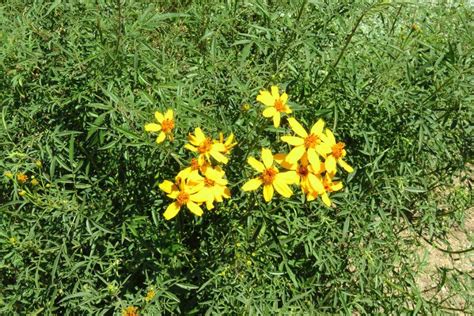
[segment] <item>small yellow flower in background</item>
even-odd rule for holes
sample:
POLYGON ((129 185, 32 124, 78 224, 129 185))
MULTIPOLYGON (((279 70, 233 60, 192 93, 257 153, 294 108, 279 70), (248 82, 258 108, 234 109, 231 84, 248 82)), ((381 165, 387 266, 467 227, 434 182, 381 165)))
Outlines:
POLYGON ((24 196, 25 196, 27 192, 24 190, 20 190, 18 193, 18 195, 23 197, 24 196))
POLYGON ((274 160, 271 151, 263 147, 261 155, 263 163, 250 156, 247 161, 250 166, 260 173, 261 173, 259 177, 250 180, 245 183, 242 188, 243 191, 253 191, 257 189, 263 184, 263 193, 265 201, 268 202, 272 199, 275 190, 284 197, 289 198, 293 193, 288 185, 298 181, 296 173, 284 172, 280 172, 273 164, 274 160))
POLYGON ((331 150, 330 154, 325 158, 325 168, 327 172, 333 175, 337 172, 336 165, 337 164, 350 173, 354 171, 352 167, 342 159, 346 156, 345 143, 341 142, 336 143, 336 140, 332 132, 328 129, 326 129, 326 142, 328 146, 330 146, 331 150))
POLYGON ((155 118, 159 123, 149 123, 145 125, 145 130, 148 132, 160 132, 156 140, 158 144, 163 142, 167 135, 170 140, 174 139, 173 138, 173 130, 175 126, 174 115, 173 110, 168 109, 164 115, 159 112, 155 112, 155 118))
POLYGON ((178 185, 172 182, 167 180, 163 181, 158 187, 167 194, 167 196, 175 200, 173 203, 169 204, 163 215, 167 221, 176 216, 180 210, 182 206, 186 206, 191 212, 197 216, 202 216, 203 211, 199 205, 203 201, 196 195, 203 187, 204 183, 197 185, 191 186, 183 179, 178 179, 178 185))
POLYGON ((199 154, 198 160, 200 165, 204 164, 205 161, 211 162, 210 157, 212 157, 218 162, 226 164, 228 162, 228 158, 222 153, 226 152, 226 148, 224 144, 217 142, 213 142, 211 138, 205 136, 202 130, 199 127, 194 129, 194 135, 189 133, 189 140, 190 144, 186 144, 185 148, 191 151, 196 152, 199 154))
POLYGON ((138 316, 138 308, 133 306, 128 306, 127 308, 122 311, 122 316, 138 316))
POLYGON ((4 176, 10 179, 13 179, 13 173, 9 171, 5 171, 4 174, 4 176))
POLYGON ((246 103, 242 105, 242 110, 245 111, 249 111, 250 109, 250 105, 247 103, 246 103))
POLYGON ((328 193, 335 192, 340 190, 344 187, 343 186, 342 182, 339 181, 335 182, 332 181, 332 176, 328 173, 326 173, 323 179, 324 191, 321 195, 322 200, 327 207, 331 206, 331 201, 328 195, 328 193))
POLYGON ((234 135, 232 132, 226 140, 224 140, 224 136, 223 133, 219 133, 219 139, 218 143, 220 143, 224 145, 225 149, 223 152, 225 154, 229 154, 233 147, 237 146, 237 142, 234 142, 234 135))
POLYGON ((27 179, 28 181, 28 176, 23 173, 18 173, 16 177, 18 182, 22 184, 26 183, 27 179))
POLYGON ((230 190, 226 186, 228 182, 225 178, 224 180, 225 172, 218 167, 215 168, 211 167, 207 167, 204 173, 204 177, 196 173, 189 176, 189 182, 196 185, 205 184, 202 188, 196 195, 196 200, 201 202, 205 202, 208 210, 214 209, 214 201, 219 203, 223 202, 223 198, 230 198, 230 190))
POLYGON ((41 160, 36 160, 35 163, 36 167, 41 168, 43 165, 41 160))
POLYGON ((324 122, 321 118, 312 126, 309 135, 298 121, 294 118, 289 118, 288 121, 291 128, 298 136, 282 136, 281 139, 294 147, 286 157, 286 161, 290 164, 294 164, 306 153, 310 164, 316 169, 320 167, 320 161, 318 155, 324 156, 331 152, 331 147, 325 143, 326 139, 325 135, 323 134, 324 122))
POLYGON ((266 107, 263 112, 263 116, 268 118, 272 117, 274 125, 277 129, 280 125, 281 113, 289 114, 293 112, 287 104, 288 96, 285 92, 280 95, 278 86, 271 86, 271 92, 266 90, 261 90, 259 94, 256 99, 260 102, 264 104, 266 107))
POLYGON ((145 297, 145 301, 148 303, 149 302, 155 297, 156 293, 154 290, 155 289, 150 289, 147 293, 145 297))
POLYGON ((39 183, 40 182, 36 179, 34 177, 31 181, 31 185, 33 186, 37 186, 39 183))

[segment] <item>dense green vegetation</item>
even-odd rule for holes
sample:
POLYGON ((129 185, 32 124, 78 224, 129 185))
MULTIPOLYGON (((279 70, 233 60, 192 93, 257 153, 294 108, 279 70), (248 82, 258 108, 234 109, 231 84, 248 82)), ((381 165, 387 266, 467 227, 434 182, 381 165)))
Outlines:
POLYGON ((414 3, 393 1, 237 1, 130 1, 24 2, 12 0, 0 4, 0 172, 6 175, 0 179, 0 314, 119 314, 128 306, 138 307, 139 314, 212 313, 220 314, 381 313, 441 313, 457 310, 472 311, 472 279, 465 271, 440 269, 437 279, 464 303, 453 306, 435 296, 426 296, 416 281, 423 262, 414 252, 421 237, 449 251, 458 251, 443 243, 450 228, 462 224, 468 208, 472 207, 472 192, 466 181, 473 155, 473 9, 465 2, 414 3), (262 107, 254 98, 274 83, 287 92, 296 116, 308 126, 321 117, 346 145, 348 162, 355 168, 354 174, 340 173, 345 189, 330 196, 335 205, 330 209, 318 200, 308 204, 295 188, 293 199, 276 199, 266 204, 260 194, 242 192, 239 187, 254 174, 245 162, 248 155, 259 156, 260 147, 272 147, 275 152, 289 148, 278 139, 289 131, 285 123, 277 130, 261 114, 262 107), (185 210, 168 222, 161 215, 171 200, 156 187, 159 182, 173 177, 193 155, 183 147, 189 133, 199 126, 211 135, 235 133, 237 144, 225 169, 233 197, 198 218, 185 210), (157 145, 144 128, 156 111, 170 108, 176 112, 175 141, 157 145), (156 295, 144 300, 150 289, 156 295))

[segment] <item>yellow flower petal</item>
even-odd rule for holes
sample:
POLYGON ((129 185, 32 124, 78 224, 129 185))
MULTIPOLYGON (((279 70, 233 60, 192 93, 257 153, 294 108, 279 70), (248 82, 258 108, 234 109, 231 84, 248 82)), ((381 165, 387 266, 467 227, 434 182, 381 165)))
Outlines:
POLYGON ((273 156, 271 150, 266 148, 262 148, 261 156, 262 158, 263 163, 266 168, 268 168, 272 167, 273 163, 273 156))
POLYGON ((269 185, 264 185, 263 189, 263 193, 264 199, 266 202, 270 202, 273 197, 274 191, 273 187, 270 183, 269 185))
POLYGON ((213 198, 213 196, 212 191, 206 188, 202 188, 199 192, 190 196, 190 200, 194 202, 200 203, 204 202, 208 200, 212 200, 213 198))
POLYGON ((253 191, 259 188, 262 183, 261 179, 259 178, 256 178, 249 180, 242 186, 242 190, 245 191, 253 191))
POLYGON ((291 164, 286 161, 286 154, 279 153, 274 155, 274 160, 284 168, 288 170, 296 170, 297 166, 297 163, 291 164))
POLYGON ((282 153, 278 153, 273 155, 274 160, 279 164, 283 162, 285 160, 286 156, 287 155, 282 153))
POLYGON ((282 141, 287 143, 293 146, 299 146, 304 144, 304 139, 300 137, 292 136, 282 136, 281 139, 282 141))
POLYGON ((270 107, 265 108, 262 114, 265 117, 270 118, 268 117, 273 117, 276 113, 277 112, 275 108, 275 107, 272 106, 270 107))
POLYGON ((178 213, 180 209, 180 206, 175 202, 174 202, 169 205, 163 214, 163 215, 167 221, 175 217, 178 213))
POLYGON ((157 142, 158 144, 163 142, 165 140, 166 136, 167 135, 163 132, 160 132, 160 133, 157 138, 156 140, 156 144, 157 142))
POLYGON ((169 193, 174 190, 173 189, 177 190, 177 189, 174 184, 174 183, 168 180, 166 180, 159 184, 159 188, 166 193, 169 193))
POLYGON ((202 130, 200 130, 202 129, 198 127, 196 128, 195 129, 195 134, 194 132, 196 142, 199 143, 203 142, 206 138, 202 130))
POLYGON ((259 95, 258 95, 256 99, 260 102, 267 106, 271 106, 273 107, 275 100, 272 96, 269 91, 263 90, 261 90, 259 95))
POLYGON ((320 160, 316 152, 313 148, 309 148, 307 151, 307 157, 308 161, 312 166, 314 170, 319 170, 320 168, 320 160))
POLYGON ((221 152, 225 152, 226 150, 225 145, 222 143, 215 143, 213 144, 212 145, 212 150, 218 151, 221 152))
POLYGON ((352 173, 354 170, 348 163, 341 159, 338 159, 337 161, 339 165, 349 173, 352 173))
POLYGON ((276 191, 281 195, 286 198, 290 198, 293 193, 292 191, 286 183, 282 181, 279 181, 275 179, 275 180, 273 183, 273 185, 276 191))
POLYGON ((297 146, 293 148, 287 156, 285 161, 291 164, 297 163, 296 162, 304 155, 305 151, 305 148, 302 144, 302 146, 297 146))
POLYGON ((307 201, 310 202, 316 199, 318 195, 318 193, 313 191, 312 191, 308 192, 308 193, 306 197, 307 201))
POLYGON ((176 178, 185 179, 187 179, 190 174, 192 170, 192 168, 190 167, 188 167, 184 169, 179 172, 176 176, 176 178))
POLYGON ((188 201, 188 203, 186 205, 191 212, 197 216, 202 216, 203 212, 203 211, 200 206, 195 203, 192 201, 188 201))
POLYGON ((331 155, 330 155, 326 158, 325 163, 325 167, 326 171, 330 174, 335 174, 337 170, 336 165, 336 159, 331 155))
POLYGON ((279 90, 278 86, 271 86, 271 94, 274 99, 276 99, 280 98, 279 90))
POLYGON ((280 181, 284 182, 288 184, 295 184, 299 182, 299 175, 295 172, 297 171, 288 171, 286 172, 282 172, 278 173, 275 177, 275 181, 280 181))
POLYGON ((161 130, 161 125, 154 123, 150 123, 145 125, 145 131, 150 132, 157 132, 161 130))
POLYGON ((215 160, 224 164, 227 164, 228 162, 228 158, 220 152, 216 150, 211 150, 210 153, 211 155, 215 160))
POLYGON ((306 131, 303 127, 295 118, 292 117, 288 119, 288 122, 292 130, 299 136, 303 138, 307 137, 308 135, 306 131))
POLYGON ((168 109, 165 114, 164 117, 164 118, 169 120, 173 119, 173 114, 174 114, 172 109, 168 109))
POLYGON ((284 105, 285 104, 287 103, 288 97, 287 93, 284 92, 280 97, 280 99, 284 105))
POLYGON ((330 129, 326 128, 325 135, 326 133, 326 141, 329 146, 332 146, 336 144, 336 140, 334 135, 330 129))
POLYGON ((320 155, 324 157, 328 154, 332 153, 332 149, 331 148, 328 144, 324 143, 321 143, 315 147, 316 150, 320 155))
POLYGON ((321 119, 319 119, 311 128, 311 134, 313 134, 318 135, 318 136, 322 134, 324 127, 325 124, 323 120, 321 119))
POLYGON ((276 112, 273 116, 273 119, 274 127, 277 128, 280 126, 281 116, 280 112, 276 112))
POLYGON ((315 191, 320 194, 322 194, 324 191, 324 186, 320 178, 315 175, 310 173, 309 175, 308 173, 308 179, 310 184, 314 191, 315 191))
POLYGON ((321 197, 322 197, 322 200, 326 206, 330 207, 331 205, 331 201, 327 193, 325 192, 324 192, 321 197))
POLYGON ((162 123, 164 119, 164 118, 163 114, 157 111, 154 115, 155 115, 155 119, 160 123, 162 123))
POLYGON ((189 150, 195 152, 199 151, 197 149, 197 148, 189 144, 185 144, 184 147, 189 150))
POLYGON ((248 157, 247 162, 248 164, 258 172, 260 172, 260 173, 264 171, 265 167, 261 162, 257 160, 253 157, 248 157))
POLYGON ((336 191, 338 191, 342 189, 343 187, 343 186, 342 182, 339 181, 334 183, 331 186, 331 190, 335 192, 336 191))

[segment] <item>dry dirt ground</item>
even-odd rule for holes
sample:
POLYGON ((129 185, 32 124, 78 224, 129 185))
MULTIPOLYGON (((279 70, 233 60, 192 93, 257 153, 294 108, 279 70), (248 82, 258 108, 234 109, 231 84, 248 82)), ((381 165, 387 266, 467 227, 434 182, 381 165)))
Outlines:
MULTIPOLYGON (((441 305, 451 308, 453 313, 471 315, 474 313, 472 303, 474 296, 474 252, 473 248, 474 238, 474 207, 466 208, 465 219, 463 227, 456 226, 451 229, 447 237, 449 245, 449 250, 446 244, 435 243, 434 246, 422 239, 420 248, 416 250, 420 259, 424 260, 425 265, 418 275, 417 282, 425 298, 432 301, 441 302, 441 305), (449 278, 455 274, 454 272, 458 273, 462 271, 462 275, 466 276, 464 284, 469 288, 460 290, 453 287, 460 282, 449 282, 449 278), (443 283, 443 271, 446 271, 447 281, 443 283), (441 251, 443 250, 448 250, 451 252, 441 251)), ((473 194, 470 190, 474 173, 471 164, 469 175, 464 181, 456 181, 454 187, 461 186, 468 189, 469 194, 473 194)))

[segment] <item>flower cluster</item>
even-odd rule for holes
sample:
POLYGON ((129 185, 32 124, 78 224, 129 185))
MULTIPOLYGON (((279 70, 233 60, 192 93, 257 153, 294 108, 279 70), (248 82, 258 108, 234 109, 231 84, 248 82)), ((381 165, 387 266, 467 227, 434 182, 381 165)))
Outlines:
MULTIPOLYGON (((270 202, 273 196, 274 190, 284 197, 288 198, 293 194, 289 185, 296 184, 300 186, 308 201, 315 200, 319 195, 325 205, 330 206, 331 202, 328 194, 343 189, 342 181, 335 181, 338 165, 348 172, 353 172, 353 168, 343 159, 346 155, 345 144, 341 142, 337 142, 331 130, 325 127, 324 121, 320 118, 308 131, 293 117, 289 117, 287 121, 294 134, 281 137, 282 141, 293 147, 288 154, 279 154, 273 155, 269 149, 262 149, 262 163, 252 157, 248 157, 248 164, 258 172, 259 176, 246 182, 242 188, 245 191, 253 191, 263 185, 263 194, 265 201, 270 202), (277 164, 288 171, 282 172, 278 169, 277 164)), ((280 126, 280 113, 290 114, 291 110, 287 104, 288 97, 285 92, 280 96, 278 87, 272 85, 271 92, 262 90, 256 100, 266 105, 263 116, 268 117, 273 116, 274 127, 280 126)))
MULTIPOLYGON (((308 130, 294 117, 289 116, 292 112, 288 102, 288 94, 280 92, 278 86, 272 86, 270 91, 261 90, 256 100, 264 105, 263 116, 272 119, 275 128, 280 127, 282 115, 286 115, 286 121, 292 133, 281 137, 282 141, 292 147, 289 152, 273 154, 270 148, 261 148, 261 160, 248 156, 247 163, 259 174, 242 185, 242 191, 255 191, 262 186, 264 201, 270 202, 276 192, 287 199, 293 195, 292 185, 299 185, 307 201, 312 201, 320 197, 324 205, 331 206, 330 194, 343 188, 342 182, 337 180, 338 166, 350 173, 354 170, 345 160, 346 155, 345 144, 337 141, 332 131, 326 127, 322 119, 317 120, 308 130)), ((184 206, 196 216, 202 216, 204 204, 208 211, 213 209, 215 203, 220 203, 231 196, 225 172, 222 167, 229 162, 229 154, 236 144, 232 132, 226 140, 221 132, 217 140, 209 137, 198 127, 188 135, 188 141, 183 147, 195 154, 187 166, 178 172, 173 180, 165 180, 159 184, 159 188, 173 200, 166 208, 163 215, 166 220, 173 219, 184 206)), ((173 110, 168 110, 163 114, 155 111, 156 123, 145 124, 145 131, 158 133, 156 142, 161 143, 167 138, 172 142, 175 123, 173 110)))
MULTIPOLYGON (((229 155, 232 148, 236 145, 233 133, 226 140, 221 132, 219 139, 213 139, 205 135, 201 128, 195 128, 194 134, 189 134, 188 142, 184 147, 194 153, 196 157, 192 158, 188 166, 180 171, 176 176, 174 181, 166 180, 159 184, 159 188, 166 193, 168 197, 174 200, 166 209, 163 215, 165 219, 169 220, 175 217, 183 206, 187 207, 189 211, 197 216, 202 216, 203 213, 202 204, 206 205, 207 210, 213 209, 215 202, 219 203, 226 199, 230 198, 230 191, 227 186, 228 182, 225 176, 225 171, 222 169, 221 164, 227 164, 229 155)), ((163 133, 163 126, 161 130, 163 133)))

